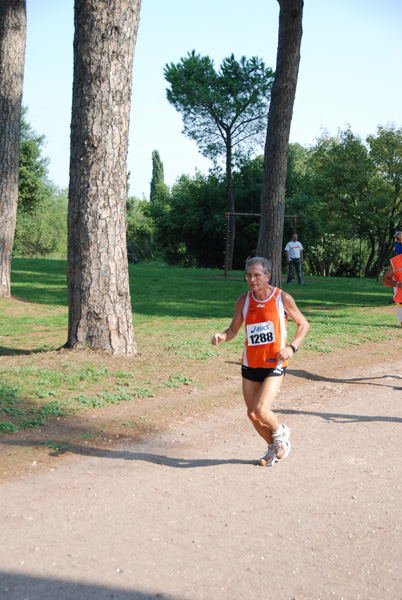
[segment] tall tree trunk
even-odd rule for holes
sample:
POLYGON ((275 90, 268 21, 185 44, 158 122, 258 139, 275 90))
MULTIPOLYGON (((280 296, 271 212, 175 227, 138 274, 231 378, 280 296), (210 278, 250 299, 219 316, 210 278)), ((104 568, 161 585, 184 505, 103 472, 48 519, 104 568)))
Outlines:
POLYGON ((6 298, 11 296, 11 286, 10 282, 12 249, 13 245, 18 201, 19 165, 21 102, 22 97, 26 34, 26 5, 25 0, 0 0, 0 7, 0 297, 6 298))
POLYGON ((119 355, 134 356, 137 352, 132 321, 132 312, 129 287, 126 241, 126 167, 132 75, 132 64, 139 18, 141 0, 75 0, 74 75, 71 133, 70 180, 68 218, 68 273, 69 328, 66 347, 75 348, 86 346, 119 355))
POLYGON ((285 207, 286 177, 290 128, 292 117, 300 58, 300 49, 302 34, 302 22, 303 0, 278 0, 280 6, 278 43, 276 73, 271 95, 264 159, 264 164, 259 234, 257 246, 257 254, 272 260, 272 271, 271 284, 279 287, 281 283, 281 269, 282 247, 285 207))
MULTIPOLYGON (((228 210, 231 213, 235 211, 234 193, 232 171, 232 144, 230 134, 228 131, 226 145, 226 168, 227 188, 228 210)), ((230 214, 229 221, 229 227, 227 245, 228 256, 227 257, 227 267, 228 271, 232 271, 235 239, 235 216, 230 214)))
POLYGON ((373 277, 373 272, 375 272, 375 268, 372 267, 373 261, 374 261, 376 252, 375 239, 373 234, 369 234, 370 253, 365 266, 365 272, 364 276, 367 278, 373 277))

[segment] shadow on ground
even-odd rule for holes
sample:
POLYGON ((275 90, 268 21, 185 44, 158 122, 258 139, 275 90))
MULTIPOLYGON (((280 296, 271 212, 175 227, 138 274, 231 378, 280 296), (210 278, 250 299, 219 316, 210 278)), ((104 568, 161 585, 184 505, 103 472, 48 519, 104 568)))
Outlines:
POLYGON ((170 594, 166 595, 162 593, 147 593, 136 590, 125 590, 114 587, 105 587, 100 585, 79 583, 65 580, 37 577, 21 574, 17 574, 0 571, 0 597, 4 600, 53 600, 57 597, 57 600, 165 600, 180 600, 179 596, 174 597, 170 594))
POLYGON ((402 376, 398 375, 388 375, 347 379, 343 378, 333 378, 320 375, 303 370, 297 370, 287 369, 287 374, 312 381, 333 383, 342 384, 351 384, 372 385, 382 387, 388 387, 396 391, 402 390, 402 376), (384 380, 387 379, 393 379, 401 382, 401 387, 393 384, 381 383, 380 380, 384 380))

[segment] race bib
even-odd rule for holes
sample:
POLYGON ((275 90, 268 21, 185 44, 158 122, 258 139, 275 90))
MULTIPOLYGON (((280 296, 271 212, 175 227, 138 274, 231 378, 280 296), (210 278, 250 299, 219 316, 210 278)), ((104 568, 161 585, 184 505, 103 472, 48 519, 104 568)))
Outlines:
POLYGON ((246 331, 248 346, 257 346, 261 345, 268 344, 275 342, 275 332, 273 323, 270 321, 265 322, 247 325, 246 331))

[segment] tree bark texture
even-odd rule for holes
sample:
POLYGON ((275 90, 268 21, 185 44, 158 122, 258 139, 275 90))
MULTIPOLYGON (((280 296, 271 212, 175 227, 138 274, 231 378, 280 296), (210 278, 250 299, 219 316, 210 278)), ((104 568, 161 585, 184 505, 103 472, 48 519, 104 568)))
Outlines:
POLYGON ((21 108, 26 37, 26 5, 25 0, 0 0, 0 297, 6 298, 11 296, 11 259, 15 228, 18 200, 20 131, 21 108))
POLYGON ((137 351, 133 330, 126 243, 126 171, 133 60, 141 0, 75 0, 74 74, 71 137, 70 176, 68 220, 68 282, 69 326, 66 347, 79 348, 86 346, 118 355, 133 356, 137 351))
POLYGON ((259 235, 257 247, 257 254, 272 260, 272 269, 271 284, 280 287, 281 283, 281 270, 282 248, 285 208, 286 177, 290 128, 293 111, 300 58, 300 49, 302 34, 302 22, 303 0, 278 0, 280 6, 278 43, 276 73, 271 95, 264 159, 264 164, 259 235))

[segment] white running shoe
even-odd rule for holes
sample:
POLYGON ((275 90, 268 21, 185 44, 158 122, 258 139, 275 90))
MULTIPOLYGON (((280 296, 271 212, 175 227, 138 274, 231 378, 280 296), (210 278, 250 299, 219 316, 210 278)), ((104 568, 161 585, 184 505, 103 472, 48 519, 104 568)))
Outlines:
POLYGON ((273 466, 277 460, 274 443, 267 446, 269 447, 268 448, 266 454, 258 461, 258 465, 261 466, 273 466))
POLYGON ((291 448, 290 441, 290 432, 289 428, 285 425, 281 425, 281 428, 278 433, 273 435, 274 449, 275 447, 276 458, 278 461, 288 456, 291 448))

